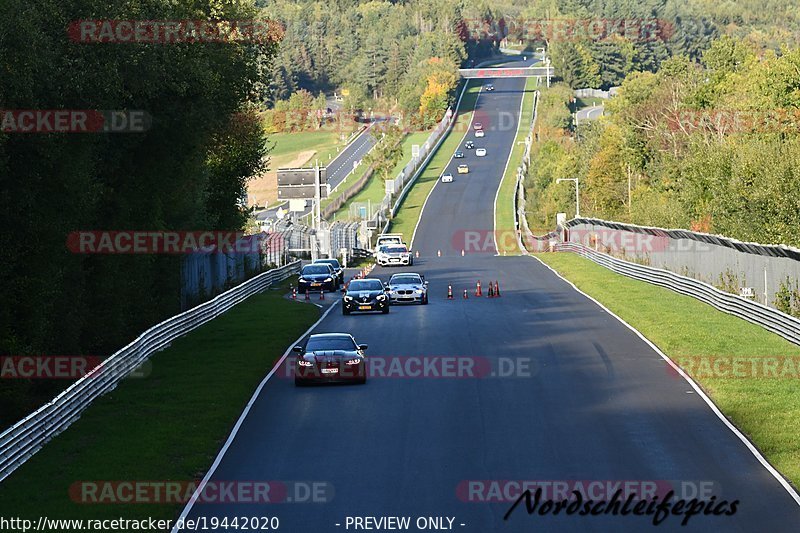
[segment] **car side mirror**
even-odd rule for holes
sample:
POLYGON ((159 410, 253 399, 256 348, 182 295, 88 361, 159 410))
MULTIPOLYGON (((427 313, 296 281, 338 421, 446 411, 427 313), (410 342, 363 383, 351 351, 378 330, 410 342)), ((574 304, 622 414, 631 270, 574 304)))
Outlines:
POLYGON ((298 353, 303 353, 304 350, 302 346, 300 345, 295 345, 292 349, 293 352, 298 353))
POLYGON ((366 344, 360 344, 362 345, 358 345, 358 349, 362 351, 366 351, 368 349, 368 345, 366 344))

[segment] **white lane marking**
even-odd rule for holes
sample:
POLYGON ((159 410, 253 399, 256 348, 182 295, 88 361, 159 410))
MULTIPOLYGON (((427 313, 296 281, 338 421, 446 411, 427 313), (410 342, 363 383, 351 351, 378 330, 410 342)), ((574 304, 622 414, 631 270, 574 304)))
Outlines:
POLYGON ((515 131, 508 157, 507 161, 502 174, 495 196, 493 204, 493 225, 494 229, 493 234, 493 239, 495 247, 496 255, 499 255, 499 250, 497 244, 497 203, 500 190, 506 178, 506 172, 510 163, 516 145, 516 141, 522 122, 522 111, 525 98, 525 89, 527 86, 527 77, 525 83, 524 83, 520 100, 520 105, 517 118, 518 119, 517 130, 515 131))
POLYGON ((590 300, 633 332, 648 345, 681 376, 689 383, 694 391, 702 398, 719 420, 723 422, 728 429, 735 434, 761 464, 781 485, 795 502, 800 506, 800 496, 791 485, 769 462, 753 444, 724 415, 716 405, 697 384, 693 379, 689 376, 652 342, 636 329, 597 300, 580 289, 573 283, 537 257, 528 255, 543 265, 585 297, 590 300))
POLYGON ((236 436, 239 430, 265 385, 273 375, 280 367, 291 352, 293 346, 296 344, 317 327, 338 304, 340 300, 338 300, 329 307, 315 323, 311 326, 295 341, 289 346, 280 359, 261 382, 249 401, 236 423, 222 448, 219 452, 210 468, 193 494, 180 516, 172 530, 172 533, 179 533, 178 524, 183 523, 208 482, 213 475, 236 436))
MULTIPOLYGON (((477 110, 478 102, 483 90, 483 83, 479 89, 479 90, 471 111, 470 121, 461 140, 458 145, 457 149, 453 153, 444 168, 442 172, 445 172, 453 160, 456 151, 463 150, 462 146, 467 136, 470 132, 475 116, 475 111, 477 110)), ((436 181, 426 197, 422 207, 417 221, 414 228, 409 248, 413 249, 414 240, 417 230, 422 218, 424 211, 426 205, 435 188, 440 183, 440 176, 437 176, 436 181)), ((457 114, 453 125, 453 129, 458 125, 458 117, 457 114)), ((465 89, 465 93, 468 93, 469 89, 469 81, 465 89)))

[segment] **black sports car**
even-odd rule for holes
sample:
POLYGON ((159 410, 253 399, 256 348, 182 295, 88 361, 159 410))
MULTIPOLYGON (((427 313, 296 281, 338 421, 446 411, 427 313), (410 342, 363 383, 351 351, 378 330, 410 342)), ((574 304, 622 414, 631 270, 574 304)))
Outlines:
POLYGON ((465 154, 461 151, 456 151, 454 154, 454 158, 464 158, 465 156, 465 154))
POLYGON ((351 381, 362 384, 366 382, 367 374, 364 351, 368 348, 367 344, 358 345, 350 334, 343 333, 312 334, 304 345, 297 345, 292 348, 297 355, 297 360, 295 364, 295 384, 299 386, 315 382, 334 382, 351 381))
POLYGON ((358 311, 380 311, 385 314, 389 312, 389 299, 385 292, 385 288, 382 282, 376 278, 368 278, 364 279, 354 280, 349 283, 343 297, 342 304, 343 314, 348 316, 351 312, 358 311))
POLYGON ((317 292, 321 290, 336 291, 339 285, 339 281, 332 267, 326 263, 318 263, 304 266, 301 271, 298 281, 298 289, 301 294, 308 290, 312 292, 317 292))
POLYGON ((338 279, 340 284, 344 283, 344 271, 339 262, 338 259, 332 258, 334 259, 318 259, 312 264, 329 264, 332 268, 338 279))

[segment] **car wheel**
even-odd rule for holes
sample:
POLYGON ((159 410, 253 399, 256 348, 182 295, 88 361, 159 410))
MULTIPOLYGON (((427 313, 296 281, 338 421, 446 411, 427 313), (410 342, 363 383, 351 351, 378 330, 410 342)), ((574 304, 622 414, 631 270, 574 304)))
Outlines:
POLYGON ((364 376, 356 379, 356 383, 361 385, 366 384, 367 379, 366 376, 364 376))
POLYGON ((307 382, 304 380, 300 380, 302 379, 295 378, 295 386, 299 387, 303 387, 307 386, 307 382))
POLYGON ((389 305, 387 304, 382 311, 383 314, 388 314, 390 311, 389 305))
POLYGON ((425 294, 422 300, 422 304, 424 305, 427 305, 428 303, 428 296, 426 295, 425 294))
POLYGON ((350 315, 350 310, 349 310, 343 306, 342 311, 344 316, 345 315, 350 315))
POLYGON ((409 261, 409 266, 413 266, 413 258, 410 258, 409 261))

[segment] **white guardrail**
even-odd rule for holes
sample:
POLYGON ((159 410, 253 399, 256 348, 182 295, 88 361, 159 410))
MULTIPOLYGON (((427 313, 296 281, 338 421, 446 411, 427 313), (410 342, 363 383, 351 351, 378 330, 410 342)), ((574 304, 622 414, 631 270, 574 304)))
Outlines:
POLYGON ((106 359, 98 366, 42 407, 4 432, 0 436, 0 482, 37 452, 45 444, 79 418, 84 410, 97 398, 114 389, 118 383, 136 369, 153 354, 165 348, 174 340, 217 317, 253 294, 261 292, 273 284, 284 280, 299 271, 300 260, 281 267, 267 271, 217 296, 211 300, 168 319, 148 329, 132 342, 106 359))
POLYGON ((554 246, 555 251, 573 252, 619 274, 666 288, 681 294, 691 296, 712 306, 719 310, 749 321, 783 337, 793 343, 800 345, 800 320, 770 307, 737 295, 720 290, 709 284, 665 270, 625 261, 577 243, 559 243, 554 246))

